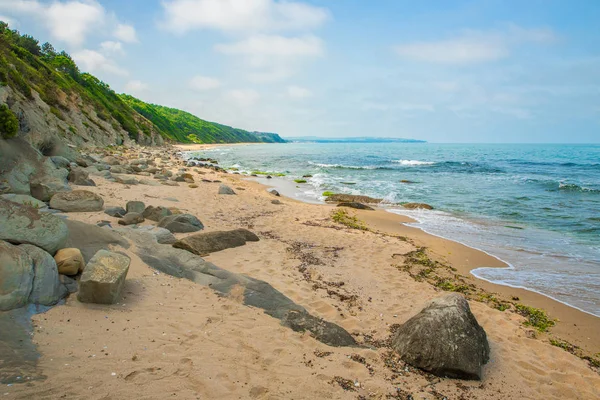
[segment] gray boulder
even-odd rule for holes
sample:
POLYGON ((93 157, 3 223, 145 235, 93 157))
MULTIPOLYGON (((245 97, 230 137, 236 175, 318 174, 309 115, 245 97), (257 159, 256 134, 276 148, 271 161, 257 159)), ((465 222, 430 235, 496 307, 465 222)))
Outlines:
POLYGON ((392 346, 405 362, 441 377, 476 380, 481 379, 482 367, 489 359, 489 346, 486 334, 471 312, 467 301, 460 294, 452 293, 432 300, 421 312, 410 319, 393 334, 392 341, 392 346))
POLYGON ((20 248, 0 240, 0 311, 5 311, 25 306, 27 303, 33 284, 34 273, 31 259, 27 252, 20 248))
POLYGON ((165 217, 172 215, 172 212, 168 208, 160 206, 156 207, 152 206, 148 206, 143 212, 144 219, 145 218, 157 222, 162 220, 165 217))
POLYGON ((132 177, 124 175, 118 175, 120 176, 115 175, 114 177, 116 181, 117 182, 122 184, 131 185, 138 185, 139 183, 140 182, 136 179, 132 177))
POLYGON ((259 238, 253 233, 245 229, 238 229, 230 231, 220 231, 201 233, 189 236, 180 240, 173 244, 173 247, 186 250, 198 255, 203 255, 245 245, 247 241, 259 241, 259 238))
POLYGON ((68 292, 66 288, 60 283, 57 265, 54 259, 50 254, 35 246, 27 244, 18 246, 27 253, 31 259, 33 264, 33 273, 34 275, 32 288, 28 298, 28 303, 35 304, 39 304, 47 306, 53 305, 66 296, 68 292))
POLYGON ((168 230, 173 233, 185 233, 196 232, 205 228, 203 225, 195 216, 188 214, 177 214, 165 217, 161 219, 157 226, 168 230))
POLYGON ((130 263, 130 258, 124 255, 104 250, 99 250, 87 264, 81 277, 79 282, 78 301, 86 303, 113 304, 118 301, 127 275, 130 263))
POLYGON ((95 182, 89 178, 89 173, 85 169, 77 167, 78 168, 72 168, 68 176, 68 181, 75 185, 84 186, 96 186, 95 182))
POLYGON ((136 213, 140 214, 144 213, 145 209, 146 208, 144 203, 140 201, 130 201, 126 203, 126 207, 125 207, 128 213, 136 213))
POLYGON ((234 195, 236 194, 235 191, 226 185, 221 184, 219 187, 218 194, 225 195, 234 195))
POLYGON ((115 231, 129 238, 135 237, 135 241, 140 241, 155 242, 161 244, 172 244, 178 241, 173 234, 166 229, 149 225, 144 225, 142 226, 132 226, 115 228, 115 231))
POLYGON ((280 197, 280 193, 277 190, 273 189, 268 191, 270 192, 268 193, 270 193, 278 197, 280 197))
POLYGON ((67 240, 68 230, 62 219, 51 214, 41 213, 37 209, 0 199, 0 240, 4 240, 16 244, 32 244, 41 248, 53 255, 58 249, 64 247, 65 241, 67 240))
POLYGON ((47 208, 47 204, 43 202, 28 195, 14 194, 4 194, 0 196, 0 197, 6 200, 19 204, 32 207, 38 209, 47 208))
POLYGON ((67 158, 60 156, 51 156, 50 159, 54 164, 56 167, 61 168, 67 168, 70 166, 70 162, 67 158))
POLYGON ((116 157, 112 156, 107 156, 102 159, 102 163, 103 162, 108 165, 112 166, 115 165, 119 165, 121 164, 119 160, 116 157))
POLYGON ((133 212, 129 212, 121 219, 118 222, 119 225, 126 225, 124 226, 138 224, 144 222, 144 217, 139 213, 133 212))
POLYGON ((100 196, 92 192, 84 190, 73 190, 75 191, 58 193, 53 196, 50 201, 50 207, 65 212, 83 212, 100 211, 103 209, 104 201, 100 196))
POLYGON ((104 213, 110 216, 118 218, 122 218, 127 212, 124 208, 120 207, 109 207, 104 210, 104 213))
POLYGON ((49 158, 45 157, 27 142, 19 137, 9 140, 0 140, 0 192, 31 195, 39 200, 46 201, 55 193, 64 190, 70 190, 66 180, 68 172, 65 168, 58 168, 49 158))
POLYGON ((110 248, 108 246, 119 246, 123 248, 129 248, 128 242, 120 235, 111 229, 106 227, 102 227, 77 221, 67 219, 64 222, 68 228, 68 237, 64 247, 69 248, 75 248, 80 250, 83 256, 85 261, 89 261, 98 250, 110 248))

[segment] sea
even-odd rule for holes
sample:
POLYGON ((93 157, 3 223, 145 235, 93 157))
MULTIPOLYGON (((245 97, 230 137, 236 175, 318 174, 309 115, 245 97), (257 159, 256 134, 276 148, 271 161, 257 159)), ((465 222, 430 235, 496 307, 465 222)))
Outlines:
POLYGON ((499 284, 532 290, 591 314, 600 316, 600 145, 530 144, 443 144, 421 143, 287 143, 275 144, 221 147, 186 155, 216 158, 222 167, 236 169, 241 173, 263 172, 286 175, 263 181, 276 188, 288 188, 286 194, 307 202, 323 202, 323 191, 366 195, 384 199, 387 211, 409 216, 418 222, 410 224, 432 234, 456 241, 490 254, 506 262, 509 268, 481 268, 471 271, 476 277, 499 284), (420 202, 432 205, 436 210, 407 210, 398 205, 405 202, 420 202), (311 175, 304 184, 293 181, 306 175, 311 175))

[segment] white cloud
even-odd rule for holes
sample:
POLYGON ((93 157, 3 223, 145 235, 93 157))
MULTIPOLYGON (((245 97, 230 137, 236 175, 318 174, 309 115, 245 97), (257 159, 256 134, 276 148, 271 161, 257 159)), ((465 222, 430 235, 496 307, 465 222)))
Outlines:
POLYGON ((498 60, 506 57, 509 53, 504 43, 490 42, 485 39, 473 37, 474 38, 461 38, 437 41, 435 42, 418 42, 397 46, 395 50, 397 54, 405 58, 413 60, 447 64, 467 64, 498 60))
POLYGON ((100 46, 103 52, 107 53, 111 53, 124 54, 124 50, 121 42, 107 41, 100 43, 100 46))
POLYGON ((312 97, 313 94, 310 90, 303 87, 295 86, 289 86, 287 89, 287 93, 289 97, 297 99, 312 97))
POLYGON ((75 48, 81 48, 85 42, 88 35, 93 33, 104 32, 109 33, 113 29, 113 35, 123 42, 137 42, 135 30, 132 26, 120 24, 113 15, 109 15, 101 4, 95 0, 55 0, 51 2, 44 2, 36 0, 0 0, 0 11, 6 13, 11 17, 16 15, 31 19, 48 30, 52 38, 63 42, 75 48))
POLYGON ((139 80, 132 80, 128 82, 127 82, 125 86, 125 88, 126 92, 133 93, 137 93, 142 92, 148 89, 149 88, 148 84, 144 83, 139 80))
POLYGON ((303 57, 308 56, 310 57, 319 56, 324 53, 324 45, 321 39, 315 36, 293 37, 287 37, 275 35, 255 35, 241 41, 227 44, 216 44, 215 49, 219 52, 230 55, 243 55, 248 56, 253 59, 257 57, 270 56, 296 57, 299 56, 303 57))
POLYGON ((193 77, 190 81, 190 86, 194 89, 200 91, 215 89, 221 86, 221 82, 218 79, 210 77, 197 75, 193 77))
POLYGON ((304 60, 321 56, 325 53, 325 47, 322 40, 315 36, 287 37, 276 35, 265 35, 261 34, 252 36, 240 41, 226 44, 217 44, 214 49, 222 54, 243 58, 237 65, 242 65, 248 74, 250 80, 256 82, 272 82, 285 79, 291 76, 302 67, 304 60))
POLYGON ((399 45, 394 48, 395 52, 402 57, 411 60, 443 64, 464 65, 496 61, 509 56, 513 48, 528 42, 539 43, 550 43, 556 40, 555 34, 550 29, 526 29, 510 24, 506 29, 499 31, 487 31, 465 30, 459 35, 452 38, 432 41, 422 41, 399 45))
POLYGON ((184 33, 191 30, 205 28, 226 31, 250 31, 261 32, 303 30, 315 28, 323 24, 329 17, 329 12, 325 9, 300 2, 268 0, 166 0, 161 3, 165 13, 163 26, 167 29, 177 33, 184 33))
POLYGON ((82 68, 82 70, 93 73, 101 71, 116 75, 123 76, 129 75, 127 71, 118 66, 111 60, 101 53, 93 50, 83 49, 72 54, 73 58, 82 68))
POLYGON ((134 27, 130 25, 122 24, 118 24, 113 34, 114 37, 124 42, 129 43, 134 43, 138 42, 136 31, 134 27))
POLYGON ((248 107, 254 105, 260 98, 260 94, 254 90, 249 90, 238 89, 234 90, 231 90, 226 93, 226 98, 237 105, 241 107, 248 107))

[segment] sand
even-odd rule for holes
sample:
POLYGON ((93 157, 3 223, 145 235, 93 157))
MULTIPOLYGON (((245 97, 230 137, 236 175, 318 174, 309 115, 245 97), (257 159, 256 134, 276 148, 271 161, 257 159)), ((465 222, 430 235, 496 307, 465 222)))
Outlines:
MULTIPOLYGON (((307 335, 292 331, 259 310, 242 304, 239 296, 222 297, 205 287, 153 271, 128 249, 132 262, 120 303, 111 306, 82 304, 72 295, 65 303, 33 317, 35 327, 33 337, 41 355, 36 369, 47 378, 0 389, 0 396, 9 399, 52 399, 56 398, 125 399, 367 399, 406 398, 408 392, 416 399, 590 399, 600 398, 600 375, 583 360, 549 343, 545 334, 532 338, 531 329, 523 326, 524 318, 514 313, 499 311, 477 301, 470 301, 472 311, 487 333, 492 353, 481 383, 437 378, 406 366, 394 367, 395 359, 386 348, 330 348, 307 335), (351 380, 354 391, 346 391, 337 383, 341 378, 351 380)), ((176 207, 199 217, 208 231, 246 227, 260 236, 260 241, 204 257, 224 269, 265 280, 313 314, 338 324, 361 338, 387 339, 391 325, 402 323, 421 310, 426 301, 445 293, 426 282, 418 282, 397 268, 399 261, 395 255, 415 250, 415 245, 389 234, 408 235, 417 246, 426 245, 434 255, 468 276, 468 270, 480 266, 503 266, 498 260, 472 249, 399 224, 404 219, 381 210, 355 213, 372 229, 383 233, 354 230, 332 223, 330 216, 333 206, 301 203, 281 196, 282 206, 270 203, 274 198, 263 186, 231 174, 193 173, 199 188, 160 186, 127 186, 95 177, 98 187, 86 188, 104 196, 106 206, 124 206, 128 200, 143 200, 147 205, 176 207), (237 196, 217 195, 219 183, 201 183, 200 178, 219 179, 236 190, 237 196)), ((525 304, 541 305, 562 320, 554 330, 595 352, 600 351, 597 319, 536 295, 492 285, 489 290, 519 296, 525 304)), ((117 220, 101 212, 69 214, 69 218, 91 223, 107 220, 116 225, 117 220)))

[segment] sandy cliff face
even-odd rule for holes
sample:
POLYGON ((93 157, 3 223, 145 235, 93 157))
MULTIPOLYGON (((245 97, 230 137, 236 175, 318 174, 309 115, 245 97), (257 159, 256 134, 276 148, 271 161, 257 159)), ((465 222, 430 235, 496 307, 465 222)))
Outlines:
MULTIPOLYGON (((20 93, 7 86, 0 86, 0 104, 5 103, 17 116, 19 120, 19 136, 46 155, 63 155, 70 148, 79 148, 116 145, 132 145, 136 143, 147 146, 161 145, 165 142, 162 137, 152 126, 150 122, 146 121, 149 128, 149 136, 140 131, 137 136, 133 138, 111 117, 103 119, 97 114, 93 107, 82 100, 80 96, 73 94, 69 96, 60 92, 60 107, 52 107, 43 101, 35 90, 32 90, 33 100, 28 99, 20 93)), ((136 120, 146 120, 140 115, 136 115, 136 120)))

